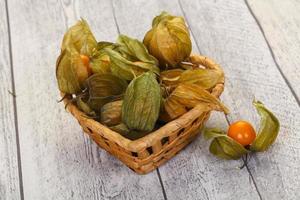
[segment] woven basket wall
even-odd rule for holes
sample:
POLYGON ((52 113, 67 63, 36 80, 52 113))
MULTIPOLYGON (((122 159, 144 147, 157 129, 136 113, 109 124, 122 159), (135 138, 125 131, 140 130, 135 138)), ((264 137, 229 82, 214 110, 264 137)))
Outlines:
MULTIPOLYGON (((140 174, 145 174, 157 168, 171 158, 193 140, 200 132, 201 128, 208 118, 210 113, 204 105, 199 105, 189 111, 177 119, 172 121, 155 131, 137 140, 132 141, 113 131, 96 121, 85 116, 71 101, 71 97, 64 99, 64 103, 68 104, 67 108, 72 115, 76 118, 84 131, 86 133, 102 148, 116 157, 131 169, 140 174)), ((198 55, 191 55, 187 61, 196 66, 201 66, 206 68, 215 69, 223 72, 219 65, 210 59, 206 57, 198 55)), ((213 88, 211 92, 214 96, 219 97, 223 91, 224 87, 224 74, 222 80, 213 88)))

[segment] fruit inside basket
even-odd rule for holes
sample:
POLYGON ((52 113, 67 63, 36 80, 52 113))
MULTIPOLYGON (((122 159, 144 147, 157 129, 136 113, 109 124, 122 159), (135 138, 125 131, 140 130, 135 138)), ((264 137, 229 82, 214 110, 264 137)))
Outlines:
POLYGON ((224 74, 221 68, 210 59, 199 55, 191 55, 192 47, 188 29, 183 18, 163 12, 152 20, 152 28, 146 33, 143 42, 125 35, 120 35, 115 42, 100 41, 96 40, 86 21, 82 19, 65 33, 61 47, 61 52, 56 65, 56 74, 59 87, 67 109, 72 113, 79 122, 84 130, 104 149, 116 156, 131 168, 140 173, 145 173, 154 169, 170 158, 192 140, 198 134, 201 127, 211 111, 215 110, 227 113, 228 109, 218 99, 224 88, 224 74))

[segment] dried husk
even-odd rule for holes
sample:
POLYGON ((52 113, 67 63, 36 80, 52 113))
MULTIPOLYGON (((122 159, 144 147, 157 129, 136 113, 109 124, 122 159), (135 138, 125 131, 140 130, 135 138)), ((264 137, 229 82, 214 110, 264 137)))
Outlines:
POLYGON ((154 56, 150 55, 147 49, 144 45, 143 43, 136 39, 128 37, 129 36, 123 35, 119 35, 118 39, 117 39, 118 51, 125 57, 129 60, 134 61, 138 61, 146 63, 150 63, 156 66, 158 65, 158 61, 157 60, 154 56))
POLYGON ((80 57, 80 55, 74 48, 70 47, 62 51, 60 56, 58 57, 56 65, 56 79, 57 77, 58 84, 60 91, 69 94, 76 94, 81 92, 84 87, 84 83, 87 78, 88 78, 89 74, 89 72, 87 68, 82 61, 80 57))
POLYGON ((259 152, 267 150, 274 142, 276 139, 279 132, 280 126, 279 120, 277 118, 271 111, 266 108, 262 102, 258 101, 254 101, 253 104, 256 107, 257 111, 261 118, 260 127, 256 138, 252 144, 251 143, 250 149, 253 151, 257 151, 259 152))
POLYGON ((124 98, 122 108, 122 121, 127 125, 129 129, 133 130, 146 131, 151 131, 154 127, 159 115, 161 99, 161 92, 160 87, 157 81, 154 73, 150 72, 147 72, 143 74, 132 80, 127 89, 124 98))
POLYGON ((161 81, 163 85, 168 86, 176 86, 179 82, 180 76, 183 74, 184 70, 180 69, 173 69, 169 70, 166 70, 161 72, 160 75, 160 81, 161 81))
POLYGON ((120 134, 125 137, 129 134, 130 130, 128 128, 124 123, 122 123, 112 126, 109 127, 110 129, 120 134))
POLYGON ((189 32, 184 19, 181 17, 171 15, 166 12, 162 12, 159 16, 155 17, 152 23, 152 29, 147 32, 145 36, 143 41, 148 50, 150 54, 156 57, 159 61, 161 68, 170 67, 176 67, 179 63, 183 61, 190 55, 192 47, 189 32))
POLYGON ((110 66, 110 59, 108 55, 104 53, 100 53, 96 56, 95 56, 91 59, 90 66, 93 73, 99 73, 103 74, 112 72, 111 71, 110 66))
POLYGON ((82 97, 78 96, 77 98, 76 96, 76 103, 78 108, 82 111, 89 116, 93 117, 97 116, 96 115, 95 111, 92 110, 88 104, 84 101, 82 97))
POLYGON ((178 84, 183 83, 189 83, 198 85, 205 89, 209 89, 213 88, 216 84, 220 82, 223 77, 223 72, 213 69, 203 69, 200 68, 196 69, 183 70, 179 69, 174 69, 163 71, 162 71, 160 75, 160 79, 163 85, 167 87, 176 87, 178 84))
POLYGON ((225 132, 218 129, 205 129, 204 132, 204 136, 208 139, 213 139, 210 145, 209 149, 211 153, 220 158, 227 159, 238 159, 250 152, 240 144, 231 138, 227 136, 225 132))
POLYGON ((120 35, 116 44, 116 48, 112 49, 106 48, 104 50, 107 55, 109 55, 111 66, 111 70, 113 74, 122 78, 126 80, 131 80, 135 77, 145 72, 150 71, 155 72, 153 73, 159 74, 159 70, 158 66, 157 61, 154 57, 150 55, 145 47, 142 43, 135 39, 122 35, 120 35))
POLYGON ((98 112, 99 112, 102 106, 107 103, 121 98, 123 95, 127 87, 127 82, 124 80, 112 74, 102 74, 96 73, 98 74, 94 74, 87 79, 87 89, 89 97, 87 102, 92 109, 98 112))
POLYGON ((81 54, 88 55, 86 56, 91 56, 93 51, 96 47, 97 46, 97 42, 91 31, 89 26, 87 22, 83 19, 80 19, 75 25, 68 29, 68 30, 65 34, 62 43, 61 50, 63 51, 71 46, 75 46, 73 47, 81 54))
POLYGON ((121 123, 121 117, 122 103, 123 101, 121 100, 116 101, 110 102, 106 104, 101 108, 100 117, 100 122, 108 126, 113 126, 121 123))
POLYGON ((180 77, 178 81, 180 83, 189 83, 198 85, 205 89, 209 89, 213 88, 216 84, 220 82, 223 77, 223 72, 219 70, 211 69, 204 69, 198 68, 200 69, 196 69, 188 70, 184 71, 180 76, 180 77))
POLYGON ((165 109, 171 119, 174 119, 180 116, 188 111, 188 109, 194 108, 196 106, 200 104, 204 104, 212 110, 216 110, 221 111, 225 113, 229 112, 227 108, 219 101, 219 99, 212 95, 207 91, 200 86, 196 85, 197 84, 184 83, 180 83, 165 101, 165 109))
POLYGON ((118 46, 115 44, 110 42, 102 41, 97 43, 97 46, 93 53, 93 55, 91 59, 90 67, 91 67, 93 73, 111 73, 111 67, 110 69, 111 64, 109 56, 105 49, 114 49, 118 46))

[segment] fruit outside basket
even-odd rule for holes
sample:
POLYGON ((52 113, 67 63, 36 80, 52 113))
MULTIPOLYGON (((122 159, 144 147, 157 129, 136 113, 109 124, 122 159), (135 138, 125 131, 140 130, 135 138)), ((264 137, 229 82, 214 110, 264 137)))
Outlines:
MULTIPOLYGON (((71 102, 72 98, 71 96, 64 98, 65 105, 68 104, 67 108, 78 121, 84 131, 102 148, 113 155, 138 174, 145 174, 159 167, 174 156, 194 139, 200 132, 201 128, 208 118, 210 114, 209 108, 208 108, 203 105, 198 105, 180 117, 170 122, 158 129, 139 139, 132 141, 124 137, 120 134, 109 129, 109 128, 94 120, 89 118, 82 112, 71 102)), ((186 60, 195 66, 201 66, 210 69, 215 69, 221 71, 223 76, 222 80, 210 91, 214 96, 219 97, 223 91, 224 87, 224 74, 220 66, 210 59, 206 57, 198 55, 192 55, 186 60)), ((64 96, 63 92, 61 95, 64 96)))

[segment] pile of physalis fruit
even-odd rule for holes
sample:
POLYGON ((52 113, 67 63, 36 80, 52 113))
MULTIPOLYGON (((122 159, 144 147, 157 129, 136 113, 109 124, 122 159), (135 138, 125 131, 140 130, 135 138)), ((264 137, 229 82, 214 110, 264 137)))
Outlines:
MULTIPOLYGON (((88 117, 96 120, 127 138, 134 140, 144 136, 152 131, 181 116, 197 105, 204 104, 210 109, 228 113, 228 109, 214 96, 210 92, 223 76, 222 71, 196 67, 183 62, 190 56, 192 48, 191 41, 188 29, 183 18, 163 12, 152 20, 152 28, 146 33, 143 42, 124 35, 119 35, 116 42, 101 41, 97 42, 86 21, 82 19, 65 33, 61 47, 61 53, 57 60, 56 75, 60 91, 67 96, 72 97, 72 102, 88 117)), ((211 146, 211 152, 219 156, 227 158, 236 158, 249 151, 236 141, 219 130, 206 130, 206 135, 213 139, 211 146)), ((256 139, 252 149, 256 150, 266 143, 264 138, 259 142, 262 133, 256 139)), ((269 118, 267 118, 265 123, 269 124, 269 118)))

